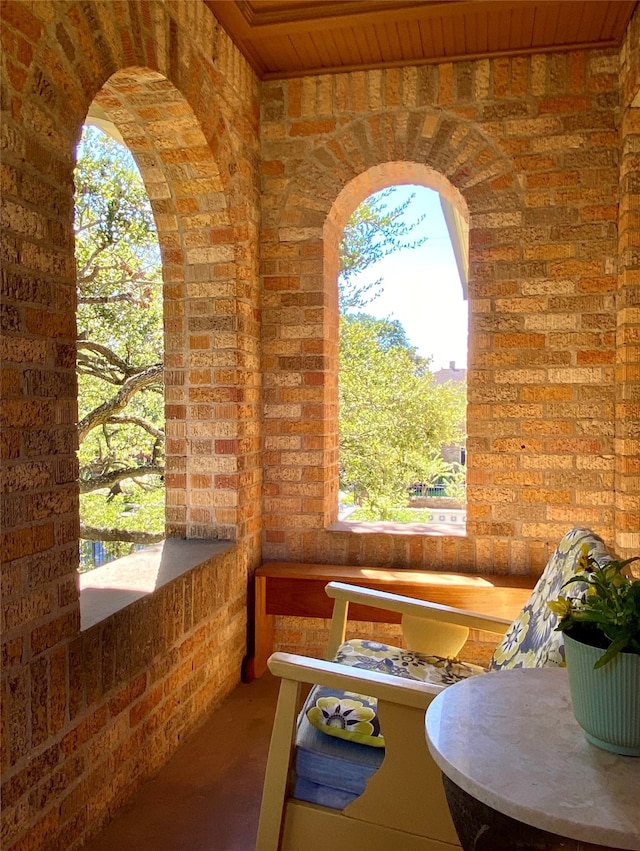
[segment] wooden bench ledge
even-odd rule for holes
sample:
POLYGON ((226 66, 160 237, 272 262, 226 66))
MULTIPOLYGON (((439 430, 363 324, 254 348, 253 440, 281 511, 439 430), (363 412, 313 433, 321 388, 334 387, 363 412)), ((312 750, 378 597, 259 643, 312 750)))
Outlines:
MULTIPOLYGON (((266 662, 273 649, 273 620, 275 615, 331 619, 333 604, 323 589, 329 581, 339 581, 417 598, 437 603, 509 619, 514 619, 528 598, 536 581, 535 577, 492 574, 471 574, 365 567, 279 562, 263 563, 256 571, 254 588, 255 598, 254 621, 255 649, 253 658, 249 658, 245 666, 245 679, 261 676, 266 669, 266 662)), ((400 623, 400 617, 394 613, 353 604, 349 608, 349 620, 390 623, 400 623)))

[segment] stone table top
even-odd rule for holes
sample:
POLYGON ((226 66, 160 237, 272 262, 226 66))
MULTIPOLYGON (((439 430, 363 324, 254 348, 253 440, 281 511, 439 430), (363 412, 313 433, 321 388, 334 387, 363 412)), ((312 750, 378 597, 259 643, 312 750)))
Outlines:
POLYGON ((436 764, 452 782, 479 801, 519 821, 564 837, 613 848, 640 851, 640 757, 620 756, 603 750, 588 742, 573 715, 566 668, 539 668, 495 672, 470 678, 447 688, 434 699, 426 714, 427 744, 436 764))

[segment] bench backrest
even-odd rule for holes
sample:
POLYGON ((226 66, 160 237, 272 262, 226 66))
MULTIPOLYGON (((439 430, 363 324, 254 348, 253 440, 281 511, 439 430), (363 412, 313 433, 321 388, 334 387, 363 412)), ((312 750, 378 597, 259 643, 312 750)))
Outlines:
POLYGON ((489 668, 494 670, 564 664, 564 647, 562 633, 556 630, 558 616, 551 611, 547 605, 550 600, 554 600, 561 594, 569 598, 580 596, 587 586, 581 583, 574 583, 563 589, 564 583, 575 574, 582 547, 586 543, 589 553, 599 562, 612 560, 601 537, 588 529, 575 527, 562 538, 546 566, 529 599, 494 652, 489 668))

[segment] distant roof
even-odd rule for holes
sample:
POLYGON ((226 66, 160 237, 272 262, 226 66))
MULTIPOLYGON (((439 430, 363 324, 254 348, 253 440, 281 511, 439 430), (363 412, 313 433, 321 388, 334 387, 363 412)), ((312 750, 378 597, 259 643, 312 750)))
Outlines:
POLYGON ((448 381, 465 382, 467 374, 467 368, 455 368, 455 362, 450 362, 449 367, 441 369, 433 373, 433 378, 437 384, 443 384, 448 381))

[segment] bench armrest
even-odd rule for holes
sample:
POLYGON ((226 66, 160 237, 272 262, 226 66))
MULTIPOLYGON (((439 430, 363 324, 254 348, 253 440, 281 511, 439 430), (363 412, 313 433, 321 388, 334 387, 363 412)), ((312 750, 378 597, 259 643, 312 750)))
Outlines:
POLYGON ((284 680, 317 685, 365 694, 378 699, 425 710, 436 695, 447 686, 420 682, 364 669, 352 667, 294 654, 276 652, 269 657, 268 668, 274 675, 284 680))
MULTIPOLYGON (((438 811, 447 812, 446 800, 440 782, 440 772, 429 757, 426 745, 424 726, 425 711, 432 700, 445 687, 410 680, 297 655, 277 652, 269 656, 268 667, 281 681, 265 775, 263 796, 255 851, 271 851, 279 847, 288 798, 288 785, 293 756, 302 684, 318 684, 369 695, 378 699, 378 713, 385 723, 385 756, 382 766, 370 780, 364 794, 349 805, 354 817, 369 823, 401 785, 399 779, 409 774, 414 780, 415 795, 408 802, 409 815, 401 813, 403 830, 417 832, 409 822, 412 813, 421 812, 422 797, 427 789, 438 811)), ((436 842, 441 848, 457 846, 436 842)), ((451 843, 456 837, 451 825, 451 843)))

